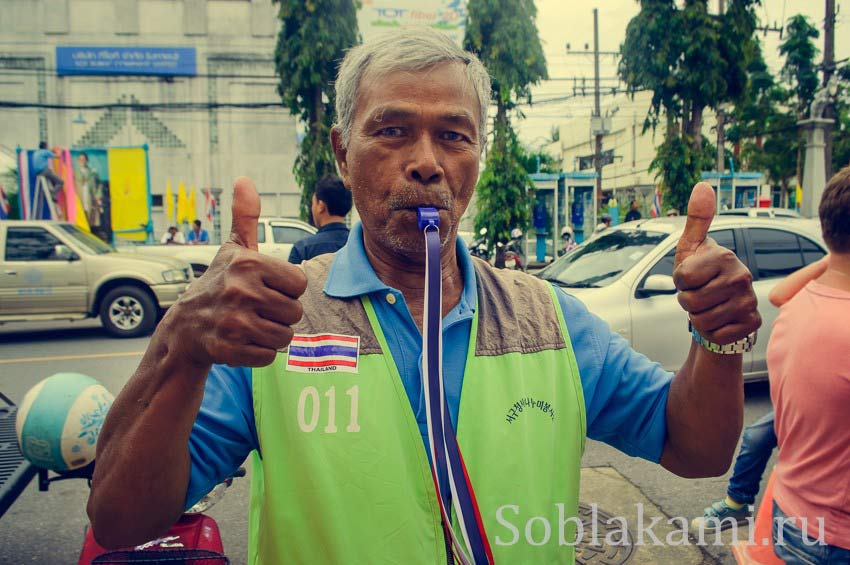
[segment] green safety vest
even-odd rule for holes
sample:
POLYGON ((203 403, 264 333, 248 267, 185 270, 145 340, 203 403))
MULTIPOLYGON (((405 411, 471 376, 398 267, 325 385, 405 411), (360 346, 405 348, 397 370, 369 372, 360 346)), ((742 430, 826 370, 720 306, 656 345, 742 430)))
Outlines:
MULTIPOLYGON (((249 536, 249 562, 253 564, 299 563, 320 564, 447 563, 447 551, 434 484, 420 430, 370 299, 333 299, 321 293, 330 261, 304 263, 309 283, 304 297, 306 315, 295 329, 297 334, 334 333, 361 337, 358 372, 288 372, 285 352, 270 366, 253 370, 253 400, 261 457, 254 451, 249 536)), ((585 415, 581 382, 561 308, 552 288, 531 277, 491 269, 482 262, 476 262, 479 297, 473 320, 457 424, 457 437, 496 562, 505 563, 574 563, 575 522, 565 519, 577 515, 580 465, 585 435, 585 415)))

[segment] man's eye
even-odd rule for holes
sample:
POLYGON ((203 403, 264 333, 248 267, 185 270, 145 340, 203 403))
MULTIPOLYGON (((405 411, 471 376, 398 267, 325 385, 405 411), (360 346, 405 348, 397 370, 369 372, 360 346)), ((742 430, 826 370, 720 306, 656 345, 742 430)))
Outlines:
POLYGON ((451 141, 463 141, 467 137, 460 133, 452 131, 446 131, 441 134, 441 136, 444 140, 451 141))
POLYGON ((389 127, 381 129, 377 133, 378 135, 388 137, 401 137, 404 133, 403 128, 399 127, 389 127))

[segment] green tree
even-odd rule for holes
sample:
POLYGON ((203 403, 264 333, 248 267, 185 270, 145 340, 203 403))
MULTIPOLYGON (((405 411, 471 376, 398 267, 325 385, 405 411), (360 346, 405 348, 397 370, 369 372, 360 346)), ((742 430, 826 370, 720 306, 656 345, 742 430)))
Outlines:
POLYGON ((815 59, 819 52, 813 40, 819 38, 819 31, 808 20, 805 16, 798 14, 791 18, 786 26, 787 34, 780 46, 780 54, 786 58, 780 74, 782 78, 791 85, 796 99, 795 109, 799 118, 807 117, 810 105, 819 86, 818 68, 815 63, 815 59))
POLYGON ((820 33, 803 15, 796 15, 790 18, 786 26, 787 34, 780 45, 780 54, 785 58, 780 77, 787 88, 776 83, 764 64, 759 50, 750 62, 749 72, 750 78, 747 94, 738 104, 734 113, 735 124, 730 130, 730 140, 739 143, 745 166, 753 170, 764 171, 772 184, 780 186, 786 195, 793 187, 790 182, 795 178, 799 179, 802 168, 803 138, 797 127, 797 120, 807 117, 809 108, 819 84, 818 69, 815 60, 818 50, 813 41, 820 33))
POLYGON ((838 116, 833 134, 833 168, 832 170, 836 172, 850 164, 850 90, 846 85, 850 80, 850 64, 847 64, 840 68, 838 72, 842 80, 839 91, 838 99, 836 103, 836 113, 838 116))
POLYGON ((509 111, 515 108, 518 100, 531 101, 531 86, 548 77, 545 59, 535 23, 536 9, 533 0, 469 0, 464 48, 477 54, 487 68, 492 78, 491 97, 497 108, 494 126, 494 136, 477 189, 477 201, 476 230, 486 226, 492 241, 507 241, 512 228, 528 229, 530 215, 526 188, 531 182, 521 160, 522 150, 510 125, 509 111))
POLYGON ((628 24, 618 72, 631 94, 646 90, 653 92, 650 105, 644 124, 644 131, 665 124, 665 140, 659 147, 651 168, 659 175, 667 203, 684 211, 691 188, 699 179, 703 167, 710 167, 710 162, 706 161, 702 131, 704 111, 708 108, 717 109, 722 104, 740 99, 747 90, 747 66, 752 55, 756 22, 754 8, 759 0, 730 0, 727 12, 721 16, 709 15, 707 0, 686 0, 680 10, 673 0, 640 0, 641 10, 628 24))
POLYGON ((749 78, 746 93, 736 105, 731 115, 732 124, 727 131, 727 139, 740 149, 740 160, 737 167, 741 170, 763 171, 771 184, 781 186, 787 195, 791 179, 796 175, 796 156, 800 141, 794 112, 788 110, 793 93, 777 84, 764 61, 759 43, 756 41, 747 70, 749 78))
POLYGON ((543 150, 530 150, 524 147, 520 147, 520 162, 524 169, 530 174, 538 172, 545 173, 558 173, 559 171, 554 158, 543 150))
POLYGON ((845 167, 850 166, 850 110, 845 103, 838 110, 838 118, 835 127, 833 141, 834 139, 833 152, 833 171, 836 172, 845 167))
POLYGON ((300 207, 301 218, 309 218, 310 204, 316 183, 323 175, 335 173, 335 162, 329 139, 329 132, 334 120, 334 91, 332 84, 344 52, 358 41, 356 11, 360 2, 349 0, 273 0, 280 4, 279 13, 282 24, 275 51, 275 63, 280 82, 277 90, 288 110, 306 124, 307 129, 293 168, 294 175, 302 191, 300 207))
POLYGON ((531 180, 523 162, 525 155, 513 131, 509 128, 505 131, 499 131, 506 126, 496 123, 496 134, 506 138, 505 153, 494 143, 486 158, 485 166, 476 188, 477 208, 475 219, 475 229, 487 228, 491 246, 496 242, 504 242, 509 240, 511 230, 515 228, 527 229, 530 222, 530 208, 526 188, 531 185, 531 180))

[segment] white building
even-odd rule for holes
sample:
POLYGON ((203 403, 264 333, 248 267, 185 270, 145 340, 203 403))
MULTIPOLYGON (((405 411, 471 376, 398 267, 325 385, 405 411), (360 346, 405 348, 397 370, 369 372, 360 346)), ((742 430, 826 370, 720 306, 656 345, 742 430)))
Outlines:
MULTIPOLYGON (((297 121, 280 105, 273 60, 279 21, 272 0, 1 0, 0 5, 0 101, 22 103, 20 108, 0 107, 0 145, 7 149, 36 147, 41 140, 64 147, 148 145, 149 149, 150 183, 154 203, 153 214, 156 236, 166 229, 162 200, 168 178, 175 189, 179 180, 199 188, 210 186, 223 189, 220 200, 221 224, 226 232, 230 223, 230 188, 236 175, 252 176, 261 194, 264 215, 298 216, 300 193, 291 170, 298 150, 297 121), (148 75, 104 74, 93 76, 66 74, 72 57, 100 57, 99 52, 121 55, 132 47, 136 53, 180 52, 181 75, 168 76, 147 65, 148 75)), ((106 62, 107 69, 117 70, 117 64, 106 62)))
MULTIPOLYGON (((650 129, 643 133, 643 127, 651 97, 650 92, 639 92, 633 99, 623 94, 607 99, 601 110, 605 131, 602 140, 603 153, 611 152, 611 160, 602 169, 602 189, 605 197, 616 197, 621 210, 627 208, 630 199, 637 199, 644 217, 649 213, 658 180, 654 172, 649 171, 649 167, 656 154, 657 146, 663 143, 665 130, 663 122, 654 132, 650 129)), ((595 138, 591 130, 592 118, 584 114, 577 114, 559 122, 560 141, 548 145, 545 150, 560 163, 562 171, 594 171, 593 158, 595 150, 595 138)), ((716 115, 708 108, 704 114, 703 133, 712 142, 716 141, 716 115)), ((770 187, 758 185, 753 190, 770 194, 770 187)), ((729 167, 728 161, 724 168, 728 175, 729 167)), ((708 183, 715 184, 716 180, 709 178, 708 183)))

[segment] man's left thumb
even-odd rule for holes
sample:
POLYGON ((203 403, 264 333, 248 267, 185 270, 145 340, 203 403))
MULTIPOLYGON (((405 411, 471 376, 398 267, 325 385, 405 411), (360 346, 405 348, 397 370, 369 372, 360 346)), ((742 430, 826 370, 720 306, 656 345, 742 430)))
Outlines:
POLYGON ((715 213, 715 192, 709 184, 700 181, 693 189, 688 203, 686 224, 682 235, 677 245, 677 250, 674 262, 674 268, 688 257, 693 255, 706 238, 715 213))

